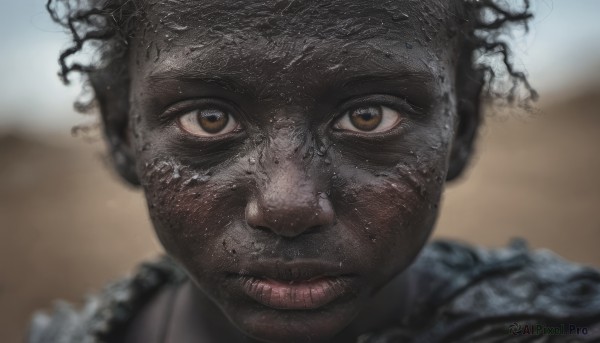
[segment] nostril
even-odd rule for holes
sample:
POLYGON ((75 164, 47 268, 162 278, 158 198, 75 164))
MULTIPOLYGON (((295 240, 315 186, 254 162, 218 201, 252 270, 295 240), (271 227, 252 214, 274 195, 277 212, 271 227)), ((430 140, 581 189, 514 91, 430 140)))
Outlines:
POLYGON ((254 226, 255 229, 262 231, 268 232, 272 231, 272 230, 265 226, 260 226, 260 225, 258 226, 254 226))
MULTIPOLYGON (((320 232, 323 228, 323 226, 319 225, 315 225, 317 226, 312 226, 303 231, 302 234, 311 234, 320 232)), ((274 230, 266 226, 260 225, 252 225, 253 228, 260 231, 269 232, 273 232, 274 230)))
POLYGON ((320 225, 315 226, 310 227, 306 230, 306 234, 316 233, 320 231, 324 227, 320 225))

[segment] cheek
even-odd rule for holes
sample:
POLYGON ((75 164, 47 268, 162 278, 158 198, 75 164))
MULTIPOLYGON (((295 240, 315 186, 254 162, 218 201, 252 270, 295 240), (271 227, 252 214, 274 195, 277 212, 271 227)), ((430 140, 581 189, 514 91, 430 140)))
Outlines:
POLYGON ((352 173, 341 173, 334 183, 332 198, 336 205, 336 214, 339 221, 353 233, 360 246, 370 248, 364 250, 371 262, 381 274, 388 275, 406 268, 422 247, 430 234, 436 219, 438 205, 443 187, 444 159, 441 157, 429 162, 421 162, 418 168, 411 168, 401 164, 385 172, 373 173, 352 168, 352 173))
POLYGON ((144 188, 151 218, 158 237, 165 248, 172 256, 181 261, 189 259, 195 260, 212 256, 223 249, 221 243, 223 234, 243 209, 235 188, 232 183, 222 177, 218 179, 206 172, 200 174, 185 166, 171 160, 156 159, 151 162, 145 164, 142 174, 142 184, 144 188))

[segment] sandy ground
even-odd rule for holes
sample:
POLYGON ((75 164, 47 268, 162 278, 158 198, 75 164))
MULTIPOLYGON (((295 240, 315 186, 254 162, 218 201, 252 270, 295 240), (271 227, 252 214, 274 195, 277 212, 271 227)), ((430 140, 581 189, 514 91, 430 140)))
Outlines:
MULTIPOLYGON (((101 145, 85 143, 70 137, 39 137, 35 140, 13 135, 0 138, 0 342, 21 342, 28 318, 35 309, 50 307, 56 298, 77 302, 87 293, 96 290, 108 281, 127 273, 140 261, 160 253, 161 249, 152 234, 141 194, 122 185, 103 162, 101 145)), ((482 132, 477 156, 465 179, 448 186, 436 236, 451 237, 488 246, 503 246, 512 237, 526 237, 534 248, 546 247, 576 262, 600 266, 600 111, 600 96, 592 94, 542 108, 541 114, 517 117, 499 116, 489 119, 482 132)))

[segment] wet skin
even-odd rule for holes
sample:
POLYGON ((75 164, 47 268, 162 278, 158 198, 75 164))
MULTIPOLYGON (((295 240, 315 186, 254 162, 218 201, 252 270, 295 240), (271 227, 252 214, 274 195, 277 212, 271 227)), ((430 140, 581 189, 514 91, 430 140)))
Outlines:
POLYGON ((445 1, 392 1, 363 5, 362 1, 300 2, 265 1, 253 6, 244 2, 207 0, 200 3, 161 1, 146 8, 146 21, 140 23, 130 51, 130 75, 129 142, 135 153, 136 171, 146 194, 149 210, 157 234, 168 253, 183 265, 199 290, 198 297, 212 301, 240 332, 265 342, 344 341, 389 320, 387 308, 396 316, 403 311, 405 270, 423 247, 433 227, 449 163, 464 163, 464 154, 452 153, 465 142, 455 133, 458 123, 456 75, 460 50, 453 32, 455 9, 445 1))

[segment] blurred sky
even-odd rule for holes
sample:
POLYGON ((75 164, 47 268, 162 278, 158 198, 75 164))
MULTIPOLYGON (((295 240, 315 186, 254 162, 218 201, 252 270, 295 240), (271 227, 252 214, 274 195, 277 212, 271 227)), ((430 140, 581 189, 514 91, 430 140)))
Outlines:
MULTIPOLYGON (((63 87, 56 75, 58 68, 56 60, 59 50, 67 45, 66 36, 61 29, 52 24, 44 8, 45 0, 0 0, 0 111, 0 131, 15 128, 23 130, 68 132, 69 128, 83 120, 81 116, 73 112, 72 103, 79 92, 79 87, 75 81, 71 87, 63 87)), ((525 38, 518 39, 516 66, 528 70, 533 85, 543 94, 555 94, 580 84, 600 81, 600 0, 533 0, 537 16, 532 26, 532 32, 525 38)))

